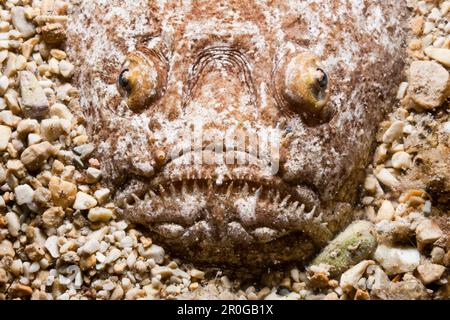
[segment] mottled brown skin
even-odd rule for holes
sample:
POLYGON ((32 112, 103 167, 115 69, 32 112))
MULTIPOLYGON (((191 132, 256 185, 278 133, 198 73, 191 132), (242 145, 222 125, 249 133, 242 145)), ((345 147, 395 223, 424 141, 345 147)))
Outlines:
MULTIPOLYGON (((402 78, 404 35, 403 31, 406 9, 405 1, 346 1, 342 0, 268 1, 193 1, 191 6, 189 1, 84 1, 75 8, 69 28, 69 50, 79 64, 75 82, 81 89, 81 104, 85 111, 92 135, 98 143, 98 154, 106 180, 114 190, 114 198, 124 217, 146 226, 158 240, 180 257, 215 265, 246 265, 261 266, 292 261, 305 262, 351 220, 351 210, 371 149, 378 123, 393 104, 396 86, 402 78), (193 142, 179 138, 198 122, 219 136, 227 130, 244 129, 249 138, 256 132, 274 132, 281 137, 278 172, 274 175, 268 174, 268 164, 260 157, 252 165, 193 165, 168 156, 174 147, 190 148, 193 142)), ((213 137, 204 140, 195 154, 205 157, 214 155, 203 151, 213 137)), ((244 147, 239 154, 246 155, 252 151, 244 147)))

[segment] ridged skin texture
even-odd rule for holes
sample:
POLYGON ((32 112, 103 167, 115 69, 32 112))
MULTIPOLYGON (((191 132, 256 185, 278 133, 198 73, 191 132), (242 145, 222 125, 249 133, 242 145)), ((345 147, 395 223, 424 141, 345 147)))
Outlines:
POLYGON ((178 256, 191 260, 216 265, 244 265, 263 266, 292 261, 305 262, 351 220, 352 207, 371 151, 377 125, 394 102, 396 88, 402 77, 406 1, 345 0, 265 1, 153 1, 85 0, 75 7, 69 27, 68 50, 79 64, 75 82, 81 91, 80 103, 95 142, 106 181, 114 191, 114 199, 127 219, 141 224, 178 256), (237 164, 204 163, 196 164, 185 160, 194 155, 204 160, 216 157, 215 151, 207 148, 214 140, 230 144, 230 133, 247 139, 267 137, 270 143, 263 144, 255 150, 248 146, 236 147, 234 155, 253 160, 237 164), (176 148, 192 151, 179 157, 172 156, 176 148))

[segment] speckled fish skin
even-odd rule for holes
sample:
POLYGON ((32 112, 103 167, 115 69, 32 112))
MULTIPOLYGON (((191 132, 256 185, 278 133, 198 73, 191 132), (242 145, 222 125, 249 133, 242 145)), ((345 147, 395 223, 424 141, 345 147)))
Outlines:
MULTIPOLYGON (((371 152, 378 123, 393 104, 397 86, 403 77, 404 29, 407 11, 405 1, 348 0, 260 1, 153 1, 85 0, 75 7, 69 26, 68 50, 78 64, 75 82, 81 91, 80 103, 85 113, 91 134, 97 143, 97 156, 100 160, 106 181, 114 191, 114 199, 127 219, 145 225, 155 238, 178 256, 194 261, 216 265, 245 265, 262 266, 293 261, 305 262, 351 220, 358 188, 371 152), (271 176, 267 163, 259 159, 250 165, 207 165, 197 166, 167 157, 175 147, 191 148, 192 141, 179 139, 198 122, 219 136, 228 130, 246 128, 248 135, 273 133, 281 137, 278 173, 271 176), (289 86, 290 58, 303 53, 309 53, 319 57, 329 79, 328 86, 329 99, 323 110, 316 112, 290 100, 285 87, 289 86), (130 86, 124 96, 118 80, 123 64, 132 58, 140 68, 131 85, 124 79, 121 84, 130 86)), ((199 149, 204 149, 208 142, 206 138, 199 149)))

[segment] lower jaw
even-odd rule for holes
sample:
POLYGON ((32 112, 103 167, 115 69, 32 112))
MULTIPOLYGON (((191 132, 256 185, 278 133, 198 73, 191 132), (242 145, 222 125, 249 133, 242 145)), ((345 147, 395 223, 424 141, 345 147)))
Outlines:
POLYGON ((265 266, 294 261, 302 263, 329 241, 332 235, 325 222, 323 208, 309 208, 286 197, 271 197, 263 192, 254 190, 241 191, 235 193, 203 192, 190 191, 166 193, 143 200, 139 200, 130 207, 123 210, 123 215, 128 219, 149 229, 156 241, 165 245, 175 256, 199 263, 218 266, 265 266))

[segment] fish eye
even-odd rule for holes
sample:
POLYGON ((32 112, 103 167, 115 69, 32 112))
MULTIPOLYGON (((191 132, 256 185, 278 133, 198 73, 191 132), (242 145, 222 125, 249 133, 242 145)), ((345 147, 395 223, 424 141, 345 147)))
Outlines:
POLYGON ((119 75, 118 80, 119 84, 123 89, 130 90, 130 84, 127 78, 128 73, 129 75, 129 70, 128 68, 124 68, 119 75))
POLYGON ((330 93, 329 86, 329 76, 323 67, 318 57, 309 53, 298 53, 288 59, 280 75, 281 77, 281 94, 293 110, 300 113, 308 113, 317 114, 321 113, 323 109, 328 102, 330 93))
POLYGON ((158 59, 156 55, 151 52, 145 52, 137 51, 129 54, 126 59, 118 76, 118 89, 125 101, 128 108, 135 112, 139 112, 150 106, 157 99, 161 96, 166 79, 166 69, 162 61, 158 59))

